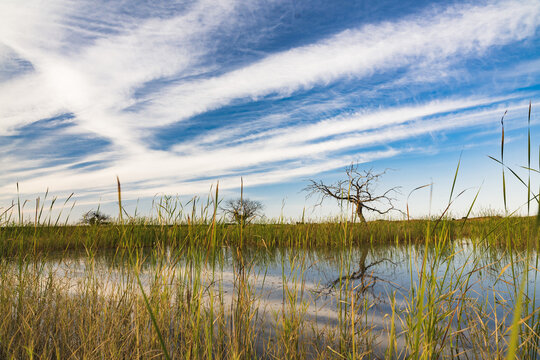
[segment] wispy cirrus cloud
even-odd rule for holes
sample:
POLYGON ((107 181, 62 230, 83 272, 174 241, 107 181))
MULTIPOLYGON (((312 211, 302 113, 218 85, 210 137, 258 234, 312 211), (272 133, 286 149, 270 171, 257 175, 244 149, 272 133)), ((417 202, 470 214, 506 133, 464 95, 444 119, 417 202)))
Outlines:
MULTIPOLYGON (((500 76, 487 66, 483 78, 471 64, 492 61, 489 56, 517 44, 533 54, 519 62, 535 64, 534 49, 540 23, 540 4, 536 1, 503 1, 432 6, 417 13, 382 21, 354 24, 333 34, 310 35, 308 44, 284 46, 275 51, 258 49, 279 32, 281 1, 247 3, 229 0, 215 1, 202 0, 179 4, 164 1, 150 7, 144 2, 134 2, 127 8, 121 3, 57 0, 50 2, 2 2, 0 8, 0 144, 5 150, 5 173, 0 177, 2 193, 12 196, 14 182, 22 180, 26 193, 35 193, 50 185, 63 192, 79 191, 90 197, 109 190, 113 175, 121 175, 128 195, 146 196, 166 192, 188 193, 205 191, 210 183, 222 178, 222 189, 236 187, 238 175, 248 175, 250 185, 277 183, 344 166, 354 160, 369 161, 407 153, 416 146, 406 143, 430 134, 483 127, 506 106, 512 111, 522 110, 525 97, 537 94, 535 89, 512 93, 520 85, 505 83, 501 91, 491 93, 487 78, 500 76), (69 125, 62 124, 30 136, 44 119, 54 119, 70 113, 69 125), (248 32, 241 40, 237 36, 241 31, 248 32), (188 126, 192 129, 189 137, 184 134, 188 126), (470 85, 476 79, 482 79, 482 83, 470 85)), ((538 71, 521 69, 520 77, 528 77, 528 85, 538 80, 538 71)), ((513 64, 511 56, 499 65, 511 70, 513 64)))
MULTIPOLYGON (((56 166, 45 171, 38 169, 26 172, 24 178, 35 178, 24 182, 25 188, 38 193, 44 183, 54 183, 56 190, 68 191, 72 188, 83 188, 90 190, 95 187, 88 184, 96 184, 95 189, 108 188, 114 195, 114 188, 110 186, 113 168, 115 173, 122 174, 124 181, 134 184, 140 196, 148 196, 169 189, 182 193, 203 192, 217 179, 221 180, 221 189, 236 188, 238 174, 245 174, 251 186, 289 180, 297 176, 309 176, 315 168, 321 170, 338 169, 353 161, 370 161, 392 156, 409 150, 407 145, 391 146, 394 142, 418 137, 436 132, 467 128, 479 128, 499 117, 504 110, 501 105, 464 99, 460 101, 430 104, 355 115, 349 118, 326 119, 319 130, 316 125, 299 125, 286 131, 263 137, 248 144, 201 149, 195 144, 190 152, 175 155, 174 149, 170 152, 156 151, 115 158, 109 167, 88 172, 70 169, 68 165, 56 166), (470 107, 468 111, 458 115, 454 112, 462 109, 466 104, 470 107), (392 118, 396 111, 400 112, 399 120, 385 121, 392 118), (324 131, 333 125, 342 131, 324 131), (384 126, 372 126, 378 119, 384 126), (480 110, 473 109, 478 105, 488 106, 480 110), (310 134, 305 141, 300 134, 310 134), (256 169, 262 164, 267 164, 261 169, 256 169), (39 178, 31 175, 39 172, 39 178), (352 148, 356 152, 348 153, 352 148)), ((511 114, 528 106, 524 102, 507 108, 511 114)), ((104 158, 105 153, 85 159, 104 158)), ((2 190, 7 193, 11 185, 6 185, 2 190)))
POLYGON ((153 126, 181 120, 202 112, 227 104, 235 99, 249 98, 253 100, 276 92, 285 96, 295 91, 308 89, 318 84, 327 84, 343 77, 361 78, 386 69, 415 65, 422 61, 427 69, 435 62, 446 62, 450 57, 477 55, 494 46, 498 46, 523 39, 534 34, 540 22, 540 6, 536 1, 526 2, 501 2, 493 5, 452 7, 438 14, 425 13, 418 17, 397 22, 363 26, 359 29, 348 30, 314 44, 271 55, 260 61, 217 77, 179 84, 151 99, 151 105, 141 115, 155 120, 145 123, 153 126), (173 104, 183 104, 179 108, 173 104))

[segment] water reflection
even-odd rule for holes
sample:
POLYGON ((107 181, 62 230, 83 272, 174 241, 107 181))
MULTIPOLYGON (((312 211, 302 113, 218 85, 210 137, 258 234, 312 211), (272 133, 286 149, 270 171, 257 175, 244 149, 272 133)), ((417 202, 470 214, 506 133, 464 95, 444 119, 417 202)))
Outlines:
MULTIPOLYGON (((230 307, 238 293, 239 269, 242 269, 259 312, 270 319, 278 317, 294 304, 302 305, 304 321, 313 323, 317 326, 335 326, 340 320, 343 302, 349 302, 353 292, 357 303, 363 304, 361 311, 374 330, 383 329, 387 325, 384 319, 392 313, 390 298, 395 297, 396 311, 403 316, 414 309, 411 299, 421 290, 422 280, 436 284, 432 290, 450 306, 477 306, 479 312, 495 309, 494 314, 500 319, 508 319, 505 315, 512 310, 515 294, 523 275, 527 275, 526 292, 529 308, 536 309, 540 303, 540 279, 536 269, 537 254, 521 252, 511 252, 466 240, 454 242, 443 248, 420 245, 399 246, 379 245, 342 249, 246 248, 241 251, 225 247, 211 253, 203 249, 175 249, 171 248, 105 251, 51 254, 36 261, 46 272, 63 281, 76 294, 77 285, 90 281, 96 284, 105 297, 113 289, 133 287, 135 269, 140 269, 141 279, 145 287, 149 288, 159 281, 162 286, 179 287, 187 281, 200 281, 207 289, 212 287, 215 293, 222 293, 220 300, 230 307)), ((494 326, 494 320, 487 318, 487 326, 494 326)), ((423 295, 427 300, 431 294, 427 292, 423 295)))

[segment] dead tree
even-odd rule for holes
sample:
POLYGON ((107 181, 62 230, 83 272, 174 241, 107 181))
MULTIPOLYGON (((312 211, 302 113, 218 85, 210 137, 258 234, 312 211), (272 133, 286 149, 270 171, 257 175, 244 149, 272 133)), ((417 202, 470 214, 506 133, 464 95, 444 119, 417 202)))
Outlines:
POLYGON ((382 215, 396 209, 393 203, 395 199, 391 196, 397 192, 399 187, 390 188, 380 195, 376 195, 376 186, 380 179, 386 172, 375 173, 372 169, 360 171, 357 164, 352 164, 345 169, 347 178, 330 185, 325 184, 321 181, 309 180, 311 182, 304 190, 309 192, 308 197, 315 195, 320 197, 319 205, 327 198, 331 198, 340 201, 346 201, 354 205, 356 213, 362 223, 367 224, 364 214, 365 210, 374 212, 382 215))

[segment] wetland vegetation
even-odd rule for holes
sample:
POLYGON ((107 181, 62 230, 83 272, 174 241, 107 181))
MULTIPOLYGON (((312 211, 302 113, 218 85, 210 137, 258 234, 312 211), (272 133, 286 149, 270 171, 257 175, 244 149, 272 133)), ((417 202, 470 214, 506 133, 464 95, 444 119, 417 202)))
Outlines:
POLYGON ((153 219, 130 219, 103 224, 60 226, 44 221, 24 225, 10 224, 1 228, 0 293, 0 357, 8 359, 37 358, 43 359, 212 358, 329 358, 342 359, 417 358, 434 359, 539 358, 540 332, 538 261, 538 230, 535 217, 490 217, 474 219, 436 219, 370 222, 366 225, 343 218, 323 223, 282 223, 229 224, 217 218, 214 209, 195 215, 174 213, 177 206, 162 207, 161 217, 153 219))

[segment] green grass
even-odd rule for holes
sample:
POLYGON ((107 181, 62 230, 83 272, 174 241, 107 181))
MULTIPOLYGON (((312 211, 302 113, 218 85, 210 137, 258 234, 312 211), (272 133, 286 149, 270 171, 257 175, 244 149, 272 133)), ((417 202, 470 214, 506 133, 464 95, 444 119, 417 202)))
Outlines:
POLYGON ((349 224, 347 237, 343 237, 342 229, 346 222, 309 223, 299 224, 253 224, 243 226, 241 234, 236 226, 217 221, 206 224, 179 224, 163 225, 136 223, 83 226, 74 225, 58 226, 11 225, 2 227, 0 231, 0 254, 6 256, 47 252, 90 249, 94 250, 123 248, 152 247, 159 244, 176 247, 195 246, 212 247, 245 245, 270 248, 279 247, 314 248, 369 244, 373 242, 381 244, 390 244, 425 243, 427 227, 445 227, 450 240, 467 238, 484 239, 497 246, 501 246, 511 241, 517 248, 536 247, 539 239, 538 232, 529 230, 535 228, 536 217, 491 217, 463 220, 422 220, 400 221, 382 220, 369 222, 369 232, 362 226, 349 224))
MULTIPOLYGON (((461 247, 449 238, 451 222, 445 223, 435 232, 427 231, 422 243, 373 245, 367 248, 372 259, 390 257, 397 248, 406 249, 412 275, 410 289, 401 289, 402 305, 395 304, 395 293, 388 293, 385 303, 392 304, 384 330, 374 328, 368 315, 374 308, 369 292, 363 291, 364 282, 352 281, 360 247, 349 241, 351 229, 360 225, 341 224, 341 241, 350 245, 341 249, 289 247, 228 246, 232 259, 226 260, 220 247, 208 248, 211 239, 170 249, 157 240, 153 247, 140 249, 126 246, 94 251, 89 248, 82 254, 59 253, 9 256, 0 259, 0 354, 2 358, 85 358, 89 359, 160 358, 225 358, 230 359, 261 358, 402 358, 434 359, 439 358, 506 358, 514 353, 517 358, 538 358, 539 337, 538 308, 531 299, 533 292, 524 285, 524 264, 534 264, 537 258, 498 265, 509 291, 493 293, 499 302, 475 300, 471 284, 475 271, 487 271, 486 263, 494 262, 504 253, 506 259, 527 256, 527 251, 514 248, 494 248, 488 239, 476 239, 477 253, 485 256, 469 260, 470 269, 452 261, 461 247), (336 325, 314 324, 307 320, 310 293, 306 289, 305 272, 314 259, 305 259, 308 253, 325 255, 340 273, 332 293, 338 316, 336 325), (265 310, 251 280, 256 268, 264 269, 276 261, 282 263, 282 309, 265 310), (74 285, 69 273, 51 273, 50 259, 57 263, 82 260, 86 265, 80 282, 74 285), (232 295, 223 290, 223 268, 229 260, 234 270, 232 295), (99 265, 105 257, 108 266, 119 278, 104 275, 99 265), (377 345, 382 338, 388 339, 386 347, 382 349, 377 345), (513 312, 513 301, 518 301, 519 312, 513 312), (209 270, 214 283, 208 283, 209 270)), ((95 231, 112 232, 118 226, 108 226, 95 231)), ((310 230, 303 229, 302 235, 311 238, 310 230)), ((305 239, 299 237, 297 243, 306 244, 305 239)), ((226 243, 226 238, 218 238, 218 243, 226 243)))

